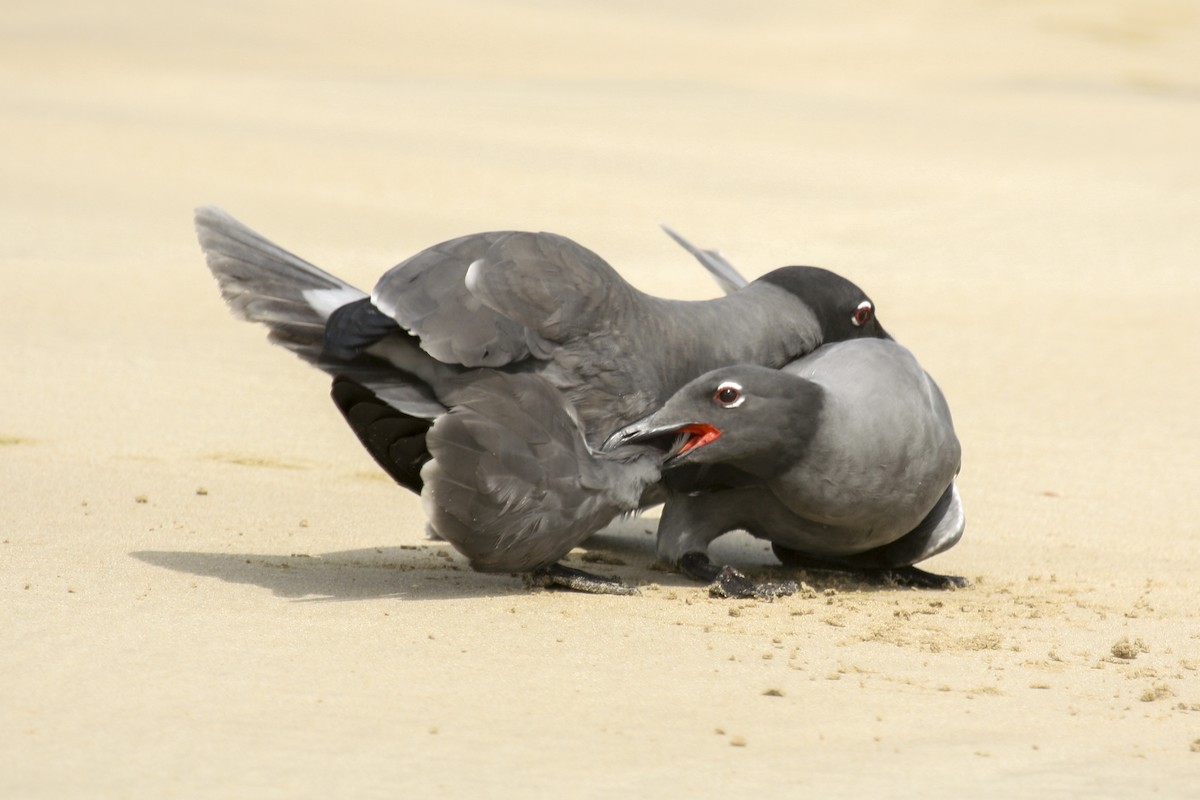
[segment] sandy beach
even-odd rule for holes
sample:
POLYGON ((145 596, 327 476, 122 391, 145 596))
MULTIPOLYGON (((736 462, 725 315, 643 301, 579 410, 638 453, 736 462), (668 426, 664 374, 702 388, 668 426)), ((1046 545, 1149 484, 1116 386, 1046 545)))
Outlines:
MULTIPOLYGON (((1200 776, 1200 97, 1200 10, 1193 2, 912 0, 889 3, 393 2, 61 2, 6 8, 0 38, 0 524, 0 798, 417 797, 1195 797, 1200 776), (427 539, 419 499, 389 483, 329 403, 327 379, 228 314, 196 243, 191 213, 200 204, 217 204, 278 243, 362 287, 418 249, 467 232, 509 228, 561 232, 598 252, 641 290, 687 299, 717 296, 718 288, 656 226, 663 221, 755 276, 786 264, 817 264, 848 276, 873 296, 886 329, 914 352, 947 394, 965 452, 960 484, 969 522, 962 542, 923 566, 973 580, 963 591, 920 592, 801 572, 802 592, 772 603, 722 600, 655 562, 653 513, 614 524, 567 560, 641 586, 636 598, 529 589, 519 577, 476 574, 447 544, 427 539)), ((754 575, 785 575, 764 544, 734 533, 714 551, 754 575)))

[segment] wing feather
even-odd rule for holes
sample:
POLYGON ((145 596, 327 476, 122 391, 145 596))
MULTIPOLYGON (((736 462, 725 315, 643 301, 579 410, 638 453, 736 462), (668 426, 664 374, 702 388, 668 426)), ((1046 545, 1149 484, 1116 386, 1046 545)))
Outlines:
POLYGON ((503 232, 488 232, 469 235, 441 243, 420 252, 391 269, 379 280, 372 294, 373 304, 419 338, 423 350, 442 362, 470 367, 498 367, 533 357, 544 357, 545 348, 531 352, 530 339, 532 333, 521 323, 485 305, 467 287, 465 277, 471 264, 483 256, 499 241, 510 234, 503 232))
POLYGON ((434 459, 423 467, 423 503, 435 530, 469 558, 476 569, 497 572, 528 571, 552 564, 619 514, 635 509, 644 487, 658 479, 658 456, 624 459, 594 452, 587 445, 573 413, 559 392, 540 376, 483 371, 458 396, 452 409, 436 421, 426 440, 434 459))

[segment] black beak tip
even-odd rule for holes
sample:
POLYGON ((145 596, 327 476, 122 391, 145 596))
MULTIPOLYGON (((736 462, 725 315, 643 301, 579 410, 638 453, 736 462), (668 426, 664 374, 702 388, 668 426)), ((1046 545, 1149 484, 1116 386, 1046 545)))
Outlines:
POLYGON ((601 446, 601 452, 609 452, 623 445, 635 440, 639 432, 637 423, 618 430, 609 436, 601 446))
POLYGON ((600 451, 603 452, 610 452, 622 443, 621 431, 617 431, 611 435, 601 444, 600 451))

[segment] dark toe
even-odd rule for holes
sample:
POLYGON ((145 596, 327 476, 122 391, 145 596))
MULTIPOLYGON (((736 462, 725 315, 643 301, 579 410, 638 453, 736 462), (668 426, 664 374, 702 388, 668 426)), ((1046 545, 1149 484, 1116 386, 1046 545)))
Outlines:
POLYGON ((887 581, 896 585, 922 589, 943 590, 970 587, 970 581, 963 577, 957 576, 936 574, 911 566, 907 567, 899 568, 880 571, 881 577, 887 581))
POLYGON ((592 594, 639 595, 639 590, 616 579, 597 575, 557 563, 530 574, 533 580, 548 588, 559 587, 592 594))

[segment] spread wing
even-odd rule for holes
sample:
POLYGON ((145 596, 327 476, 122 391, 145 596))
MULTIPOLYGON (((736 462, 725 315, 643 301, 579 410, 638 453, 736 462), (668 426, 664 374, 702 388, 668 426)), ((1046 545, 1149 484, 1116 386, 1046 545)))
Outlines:
POLYGON ((195 227, 210 270, 218 282, 223 297, 236 317, 266 325, 272 342, 288 348, 310 363, 317 364, 321 358, 325 323, 331 312, 342 304, 365 298, 365 293, 269 241, 219 208, 205 205, 195 211, 195 227))
MULTIPOLYGON (((368 388, 375 396, 397 410, 429 419, 445 411, 426 384, 414 375, 397 369, 389 362, 347 347, 329 349, 330 327, 341 330, 337 320, 348 318, 347 310, 367 309, 367 294, 269 241, 219 208, 209 206, 197 209, 195 219, 197 234, 207 262, 231 311, 239 318, 267 326, 270 340, 331 375, 347 377, 368 388)), ((419 356, 419 351, 402 331, 391 332, 383 328, 380 335, 391 334, 393 350, 408 349, 419 356)))

